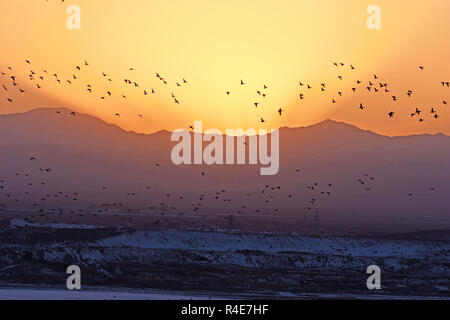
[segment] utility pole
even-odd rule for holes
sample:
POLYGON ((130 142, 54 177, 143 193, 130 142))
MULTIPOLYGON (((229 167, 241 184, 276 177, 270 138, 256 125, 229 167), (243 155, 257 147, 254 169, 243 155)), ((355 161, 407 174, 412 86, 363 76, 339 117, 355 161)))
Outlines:
POLYGON ((319 209, 317 208, 315 209, 314 220, 314 231, 312 231, 316 234, 319 234, 320 232, 320 228, 319 213, 319 209))

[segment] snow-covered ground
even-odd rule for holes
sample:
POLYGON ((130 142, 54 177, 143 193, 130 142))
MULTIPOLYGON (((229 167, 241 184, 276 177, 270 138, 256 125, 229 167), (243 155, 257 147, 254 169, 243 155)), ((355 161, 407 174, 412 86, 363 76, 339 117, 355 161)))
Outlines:
POLYGON ((31 227, 40 228, 66 229, 94 229, 105 228, 105 226, 94 225, 78 224, 55 223, 34 223, 26 221, 27 220, 19 219, 15 218, 10 220, 10 227, 14 229, 15 228, 31 227))
POLYGON ((102 247, 130 247, 146 249, 177 249, 184 250, 229 252, 244 251, 257 251, 269 253, 288 252, 297 252, 330 255, 337 255, 341 254, 352 256, 378 257, 399 256, 405 257, 412 256, 431 256, 436 252, 450 252, 450 242, 395 240, 367 238, 323 237, 311 237, 295 235, 254 234, 236 233, 206 232, 160 231, 137 231, 132 233, 124 233, 117 236, 99 240, 96 244, 102 247))
POLYGON ((378 298, 366 290, 367 266, 375 264, 382 269, 383 292, 377 292, 379 297, 393 299, 427 297, 450 298, 450 240, 401 240, 365 237, 314 237, 295 234, 271 234, 232 232, 210 232, 163 230, 145 231, 97 228, 54 230, 49 234, 49 229, 26 226, 3 231, 4 242, 0 242, 0 283, 6 287, 18 283, 25 287, 24 291, 0 290, 0 298, 34 299, 38 286, 60 288, 66 277, 65 268, 73 264, 78 265, 87 277, 83 278, 87 286, 92 286, 96 291, 83 290, 79 292, 53 291, 45 292, 50 298, 65 299, 199 299, 218 298, 211 292, 218 292, 222 296, 263 298, 272 297, 289 298, 378 298), (121 290, 114 288, 138 288, 145 291, 121 290))
POLYGON ((215 297, 185 294, 181 293, 161 292, 148 292, 116 291, 104 291, 98 290, 94 291, 90 290, 61 290, 39 289, 32 289, 0 288, 0 300, 193 300, 222 299, 219 297, 215 297))
MULTIPOLYGON (((257 234, 245 233, 166 231, 140 231, 126 232, 122 231, 117 235, 70 245, 57 243, 34 247, 34 251, 39 251, 45 260, 62 263, 69 259, 81 264, 92 265, 123 263, 130 261, 146 264, 162 261, 160 263, 208 264, 212 266, 229 265, 250 268, 258 268, 263 266, 276 268, 289 265, 294 268, 336 268, 352 270, 361 270, 373 263, 383 263, 383 267, 401 272, 410 271, 423 263, 421 271, 444 274, 450 271, 450 241, 429 241, 339 237, 312 237, 296 235, 257 234)), ((450 287, 450 284, 444 284, 445 287, 450 287)))
MULTIPOLYGON (((250 297, 236 295, 232 297, 227 296, 205 295, 199 295, 182 293, 160 292, 148 292, 118 291, 104 291, 98 290, 94 291, 84 290, 73 291, 67 290, 33 289, 0 288, 0 300, 246 300, 250 297)), ((396 300, 450 300, 448 297, 400 296, 390 296, 375 294, 369 294, 365 295, 359 294, 310 294, 306 293, 302 294, 279 293, 279 298, 286 299, 350 299, 383 300, 387 299, 396 300)))

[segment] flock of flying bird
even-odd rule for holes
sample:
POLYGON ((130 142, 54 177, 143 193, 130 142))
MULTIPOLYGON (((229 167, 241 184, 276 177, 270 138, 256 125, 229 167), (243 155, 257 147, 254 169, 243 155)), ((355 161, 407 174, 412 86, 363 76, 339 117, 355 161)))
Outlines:
MULTIPOLYGON (((86 61, 78 65, 74 65, 74 71, 70 76, 62 77, 57 73, 53 73, 49 72, 45 69, 36 70, 28 58, 24 62, 31 67, 26 77, 38 89, 42 89, 46 81, 53 81, 60 85, 65 84, 69 86, 77 81, 81 81, 81 72, 83 68, 87 68, 91 65, 86 61)), ((20 98, 26 91, 18 76, 14 72, 13 67, 8 66, 6 71, 0 71, 3 92, 6 96, 4 101, 11 103, 20 98)), ((374 74, 369 81, 356 80, 354 84, 350 89, 353 94, 363 89, 366 93, 372 94, 383 93, 389 95, 395 104, 401 99, 399 95, 392 94, 388 83, 380 80, 378 75, 374 74)), ((136 89, 144 96, 157 94, 155 88, 142 88, 142 84, 127 77, 121 80, 127 86, 126 90, 136 89)), ((113 95, 112 89, 96 90, 92 84, 88 83, 85 86, 86 93, 91 94, 101 100, 105 100, 113 95)), ((305 100, 313 91, 313 85, 299 81, 299 91, 298 96, 299 100, 305 100)), ((252 103, 256 109, 261 106, 261 100, 267 97, 269 88, 266 84, 262 84, 261 89, 256 90, 255 94, 258 99, 252 103)), ((426 120, 423 116, 426 112, 423 107, 416 106, 411 109, 410 118, 416 117, 420 123, 426 120)), ((346 64, 334 62, 333 65, 340 71, 336 78, 342 82, 345 76, 346 64)), ((338 103, 338 99, 344 95, 343 90, 337 90, 331 98, 331 103, 334 104, 338 103)), ((114 82, 112 76, 105 72, 101 72, 101 77, 99 74, 99 81, 114 82)), ((169 86, 169 81, 159 73, 155 73, 155 76, 163 86, 169 86)), ((440 117, 438 112, 439 106, 430 107, 429 112, 435 120, 440 117)), ((326 82, 318 83, 319 93, 324 93, 329 90, 326 82)), ((183 78, 179 81, 173 83, 173 86, 180 87, 188 84, 187 79, 183 78)), ((172 92, 170 97, 175 104, 181 104, 180 99, 172 92)), ((408 89, 404 94, 409 100, 414 94, 414 90, 408 89)), ((445 88, 450 88, 450 81, 440 81, 439 85, 445 88)), ((282 116, 285 111, 282 107, 277 107, 276 110, 279 116, 282 116)), ((395 111, 389 111, 386 117, 393 118, 398 113, 395 111)), ((358 108, 364 110, 368 107, 361 101, 358 108)), ((122 92, 118 94, 122 99, 127 99, 127 94, 122 92)), ((356 70, 356 67, 350 64, 348 68, 350 72, 356 70)), ((244 80, 240 80, 240 86, 244 88, 247 84, 244 80)), ((447 100, 442 99, 442 106, 447 106, 447 100)), ((228 97, 233 93, 228 90, 224 92, 228 97)), ((259 117, 261 123, 267 122, 263 117, 259 117)), ((120 111, 113 114, 117 117, 121 116, 120 111)), ((419 66, 419 70, 423 72, 425 67, 419 66)), ((131 66, 129 72, 136 71, 131 66)), ((143 118, 143 114, 138 114, 138 118, 143 118)), ((70 113, 75 116, 75 112, 70 113)))
MULTIPOLYGON (((52 81, 60 85, 65 84, 69 86, 76 81, 81 81, 83 68, 89 68, 90 64, 86 61, 79 65, 75 65, 73 74, 69 77, 62 77, 57 73, 50 72, 45 69, 35 69, 30 59, 24 61, 30 68, 26 78, 38 89, 42 89, 46 85, 46 81, 52 81)), ((0 71, 0 78, 3 91, 7 96, 4 101, 11 104, 21 95, 26 93, 23 84, 14 71, 13 67, 9 66, 6 71, 0 71)), ((393 102, 397 103, 400 99, 398 95, 393 95, 387 82, 381 81, 379 76, 375 74, 367 83, 357 79, 351 90, 352 94, 362 89, 371 94, 383 93, 391 96, 393 102)), ((317 207, 320 196, 332 196, 332 183, 321 186, 317 181, 306 188, 314 193, 308 202, 306 210, 310 211, 317 207)), ((47 192, 39 196, 41 201, 33 203, 33 207, 37 208, 51 198, 57 198, 73 202, 79 201, 80 194, 76 192, 69 193, 61 191, 53 194, 47 192)), ((156 94, 157 90, 144 88, 140 83, 128 77, 122 80, 129 90, 138 90, 144 96, 156 94)), ((0 210, 6 209, 5 200, 12 200, 16 203, 21 201, 7 191, 7 181, 0 179, 0 187, 2 203, 0 203, 0 210)), ((266 206, 274 199, 274 193, 282 187, 265 185, 261 190, 261 194, 269 196, 263 201, 266 206)), ((252 104, 256 108, 260 107, 262 99, 266 98, 269 93, 269 87, 264 83, 254 94, 260 99, 252 104)), ((313 85, 300 81, 298 84, 301 91, 298 95, 299 100, 305 100, 313 89, 313 85)), ((102 203, 96 214, 107 212, 110 208, 123 209, 124 205, 120 200, 112 203, 102 203)), ((337 78, 341 82, 346 75, 344 67, 351 72, 357 69, 353 66, 337 62, 333 64, 340 72, 337 78)), ((62 215, 64 211, 59 207, 50 209, 41 207, 38 214, 48 220, 49 214, 62 215)), ((370 183, 374 181, 376 177, 366 175, 356 181, 367 191, 371 190, 370 183)), ((193 212, 197 212, 202 208, 206 195, 201 193, 197 200, 189 204, 193 212)), ((226 196, 226 190, 219 190, 211 198, 218 201, 233 202, 232 198, 226 196)), ((417 117, 420 122, 424 121, 422 113, 426 112, 420 107, 415 107, 410 117, 417 117)), ((237 213, 253 213, 260 214, 263 210, 260 208, 250 212, 246 205, 241 205, 237 213)), ((105 100, 115 94, 110 89, 97 95, 98 99, 105 100)), ((168 200, 150 208, 170 206, 171 194, 167 192, 164 197, 168 200)), ((112 76, 103 71, 99 77, 107 83, 114 81, 112 76)), ((162 86, 168 86, 168 80, 159 73, 155 73, 155 77, 159 80, 162 86)), ((85 88, 87 94, 94 95, 97 91, 92 84, 88 83, 85 88)), ((173 82, 176 87, 186 86, 189 82, 184 78, 177 82, 173 82)), ((436 107, 430 107, 430 114, 436 119, 440 118, 436 107)), ((331 103, 337 103, 338 98, 345 94, 341 91, 336 92, 336 96, 331 99, 331 103)), ((37 168, 43 174, 53 174, 52 168, 37 168)), ((327 83, 321 83, 317 86, 321 92, 326 92, 328 88, 327 83)), ((87 212, 83 208, 76 211, 70 211, 83 217, 87 212)), ((180 99, 172 92, 171 98, 175 104, 180 104, 180 99)), ((405 99, 410 99, 414 94, 413 90, 408 90, 405 94, 405 99)), ((440 85, 445 88, 450 88, 449 81, 441 81, 440 85)), ((129 192, 123 195, 127 198, 136 196, 136 192, 129 192)), ((396 115, 396 111, 391 111, 386 115, 391 119, 396 115)), ((281 117, 285 110, 278 107, 277 112, 281 117)), ((366 107, 363 103, 359 103, 359 109, 363 111, 366 107)), ((245 88, 246 82, 241 79, 239 85, 245 88)), ((233 94, 230 90, 226 90, 224 95, 229 96, 233 94)), ((128 99, 126 94, 120 93, 121 99, 128 99)), ((28 182, 26 186, 31 189, 33 182, 28 182)), ((288 199, 294 198, 294 194, 287 194, 288 199)), ((35 162, 37 157, 32 156, 29 160, 35 162)), ((420 65, 419 69, 422 73, 426 69, 420 65)), ((277 213, 279 209, 273 207, 273 213, 277 213)), ((107 191, 108 187, 101 187, 102 191, 107 191)), ((178 196, 178 200, 184 200, 184 196, 178 196)), ((171 210, 178 210, 176 206, 171 206, 171 210)), ((442 104, 447 106, 447 101, 443 99, 442 104)), ((259 118, 262 123, 267 122, 261 117, 259 118)), ((24 173, 23 177, 29 177, 29 173, 24 173)), ((115 116, 120 117, 120 113, 116 111, 115 116)), ((46 182, 39 182, 40 185, 45 186, 46 182)), ((130 72, 134 72, 135 68, 129 68, 130 72)), ((71 115, 75 117, 76 113, 72 111, 71 115)), ((206 175, 205 171, 201 173, 202 177, 206 175)), ((26 191, 25 195, 30 195, 30 191, 26 191)), ((152 188, 146 187, 147 192, 152 188)), ((429 189, 434 192, 434 187, 429 189)), ((300 173, 299 168, 295 172, 300 173)), ((18 172, 16 176, 22 176, 18 172)), ((252 196, 248 192, 247 197, 252 196)), ((408 196, 414 196, 410 192, 408 196)), ((132 211, 131 207, 126 211, 132 211)), ((137 115, 142 118, 142 114, 137 115)))
MULTIPOLYGON (((134 217, 121 214, 119 212, 129 213, 134 212, 133 205, 133 199, 137 196, 136 192, 126 192, 121 199, 116 199, 112 202, 107 202, 91 204, 87 210, 85 205, 76 205, 82 200, 80 192, 54 192, 41 190, 47 186, 46 182, 33 183, 27 182, 24 189, 25 198, 19 199, 19 195, 7 190, 8 181, 1 179, 0 184, 0 212, 13 208, 23 202, 27 203, 32 201, 31 208, 34 212, 29 216, 23 219, 30 223, 57 222, 69 217, 71 223, 77 224, 76 218, 81 219, 90 216, 98 217, 103 214, 110 214, 110 217, 121 220, 122 223, 135 224, 134 217), (34 190, 35 199, 31 200, 33 185, 40 190, 34 190), (130 207, 126 208, 127 199, 130 200, 130 207), (58 201, 58 205, 50 206, 54 201, 58 201), (72 214, 67 217, 67 213, 72 214)), ((161 218, 155 218, 154 225, 160 225, 162 217, 169 213, 182 216, 189 213, 193 214, 197 213, 201 215, 206 213, 201 210, 206 200, 221 201, 228 203, 233 202, 233 198, 227 195, 227 189, 220 189, 213 193, 203 193, 188 201, 184 195, 175 195, 166 192, 155 197, 164 197, 165 201, 150 206, 145 209, 160 211, 161 218), (182 208, 173 205, 177 202, 181 202, 182 208)), ((282 196, 281 186, 264 185, 259 192, 251 193, 245 193, 245 198, 257 197, 264 196, 262 207, 252 209, 246 204, 235 204, 239 207, 235 214, 262 214, 267 213, 267 206, 277 197, 282 196)), ((313 193, 313 197, 309 200, 306 209, 311 212, 315 208, 317 216, 317 204, 320 195, 331 195, 331 182, 322 191, 318 181, 307 187, 313 193)), ((15 178, 24 178, 29 180, 33 177, 28 173, 15 173, 15 178)), ((41 174, 50 174, 54 171, 50 168, 37 168, 41 174)), ((146 186, 142 192, 148 194, 152 190, 151 186, 146 186)), ((104 186, 99 188, 99 192, 105 192, 109 187, 104 186)), ((272 214, 280 213, 278 208, 272 208, 272 214)), ((289 192, 287 199, 293 199, 295 195, 289 192)), ((30 157, 30 161, 36 161, 36 157, 30 157)), ((230 219, 226 215, 225 220, 230 219)))
MULTIPOLYGON (((83 68, 87 68, 91 65, 86 60, 81 64, 74 66, 74 71, 70 76, 63 78, 57 73, 52 73, 43 68, 38 72, 33 69, 30 69, 26 77, 37 89, 42 89, 46 80, 49 80, 60 85, 65 84, 69 86, 73 85, 77 81, 81 81, 81 73, 83 68)), ((3 78, 2 87, 7 96, 5 100, 10 103, 14 103, 21 95, 26 93, 26 92, 18 81, 18 76, 14 74, 14 67, 8 66, 6 71, 0 71, 0 74, 3 78)), ((152 94, 156 94, 156 90, 154 88, 146 89, 141 89, 141 84, 134 80, 130 80, 129 78, 124 78, 123 82, 128 86, 136 89, 140 89, 141 94, 145 96, 152 94)), ((111 89, 104 90, 99 92, 97 98, 103 100, 113 96, 113 93, 111 89)), ((96 91, 93 85, 88 82, 85 86, 86 94, 95 95, 96 91)), ((114 81, 108 73, 102 72, 99 79, 107 82, 108 83, 114 81)), ((155 74, 156 78, 160 80, 163 85, 168 85, 168 82, 158 73, 155 74)), ((188 83, 186 79, 182 78, 182 80, 174 84, 179 87, 188 83)), ((180 104, 179 98, 173 93, 170 94, 175 104, 180 104)), ((119 96, 123 99, 127 99, 127 95, 121 92, 119 96)), ((26 58, 25 62, 31 68, 32 64, 30 60, 26 58)), ((130 67, 128 71, 135 71, 135 68, 130 67)), ((117 112, 113 115, 120 117, 120 113, 117 112)), ((76 116, 76 112, 71 112, 71 116, 76 116)), ((143 118, 143 114, 138 114, 139 118, 143 118)))
MULTIPOLYGON (((32 214, 24 219, 30 223, 57 222, 66 219, 71 219, 71 223, 77 224, 76 218, 83 219, 87 217, 98 217, 103 214, 108 214, 110 218, 118 219, 121 223, 132 224, 136 223, 134 216, 121 213, 136 213, 136 196, 145 196, 150 207, 137 209, 151 210, 160 214, 161 218, 155 218, 154 225, 159 225, 163 217, 167 214, 183 216, 184 215, 203 215, 209 212, 204 206, 211 201, 223 201, 226 212, 233 207, 232 212, 239 215, 277 215, 281 210, 273 205, 277 202, 293 201, 300 199, 307 202, 304 213, 305 219, 308 213, 313 214, 314 219, 318 219, 319 214, 320 202, 333 195, 334 183, 320 183, 315 181, 305 187, 309 192, 309 200, 292 192, 284 192, 282 185, 265 185, 260 187, 260 191, 255 191, 241 195, 243 199, 239 200, 235 198, 236 194, 230 194, 225 188, 194 195, 173 194, 148 185, 133 192, 124 192, 121 197, 108 198, 108 202, 91 203, 88 207, 82 192, 55 191, 46 181, 46 177, 57 174, 53 168, 47 168, 41 164, 38 156, 31 156, 29 160, 30 164, 28 172, 14 172, 12 179, 19 179, 24 184, 22 189, 18 192, 17 187, 9 190, 8 186, 11 181, 4 179, 0 179, 0 212, 24 206, 32 210, 32 214), (158 203, 151 203, 162 199, 164 200, 158 203), (249 204, 249 200, 253 200, 253 204, 249 204)), ((367 191, 372 190, 375 177, 366 173, 361 178, 355 179, 355 186, 360 185, 367 191)), ((99 193, 107 192, 108 186, 103 185, 97 188, 99 193)), ((303 174, 299 168, 292 173, 293 176, 303 174)), ((429 191, 434 192, 436 187, 431 187, 429 191)), ((408 197, 413 197, 414 193, 408 193, 408 197)), ((155 163, 155 167, 160 167, 159 163, 155 163)), ((228 214, 223 219, 229 219, 228 214)), ((202 176, 207 175, 203 171, 202 176)))

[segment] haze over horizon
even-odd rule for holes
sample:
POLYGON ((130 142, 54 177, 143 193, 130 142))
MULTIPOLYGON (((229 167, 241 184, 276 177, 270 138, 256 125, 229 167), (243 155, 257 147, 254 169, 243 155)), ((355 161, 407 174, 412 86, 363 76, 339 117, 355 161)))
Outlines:
POLYGON ((22 114, 0 116, 0 149, 9 156, 7 161, 1 160, 0 177, 3 182, 2 201, 6 207, 45 208, 67 207, 84 208, 88 206, 107 211, 112 202, 122 202, 124 210, 146 210, 150 207, 163 208, 168 212, 202 214, 232 213, 241 215, 310 216, 317 208, 323 214, 339 219, 353 213, 364 219, 390 218, 401 223, 402 219, 416 223, 435 217, 447 218, 450 206, 446 194, 450 161, 450 137, 441 135, 389 138, 342 123, 326 121, 319 125, 285 130, 280 137, 280 172, 273 176, 259 176, 259 165, 218 166, 214 165, 174 165, 170 158, 170 151, 175 142, 169 144, 170 132, 148 135, 135 134, 88 115, 73 116, 66 110, 41 109, 22 114), (77 199, 54 197, 59 192, 66 194, 77 193, 77 199))
MULTIPOLYGON (((283 129, 296 129, 312 127, 330 122, 345 125, 350 127, 354 127, 362 131, 370 132, 380 136, 388 137, 393 138, 398 138, 411 136, 426 135, 439 135, 450 136, 450 135, 442 132, 428 133, 417 133, 394 135, 389 135, 378 132, 360 127, 357 125, 343 121, 336 120, 331 118, 327 118, 308 125, 290 126, 286 125, 278 128, 268 128, 270 133, 270 130, 283 129)), ((160 132, 172 132, 179 129, 185 129, 191 132, 193 132, 191 128, 178 128, 174 130, 170 130, 165 128, 162 128, 152 132, 139 132, 132 130, 128 130, 122 127, 118 124, 113 122, 109 122, 86 112, 84 113, 77 113, 77 115, 81 115, 91 117, 96 119, 106 124, 115 126, 122 130, 126 132, 142 135, 151 135, 156 134, 160 132)), ((57 107, 37 107, 23 112, 11 113, 0 113, 0 117, 3 116, 11 116, 29 113, 38 111, 43 110, 60 111, 60 112, 64 111, 71 112, 75 110, 64 107, 59 108, 57 107)), ((211 128, 203 127, 203 131, 211 128)), ((237 128, 226 128, 229 129, 239 129, 237 128)), ((241 128, 245 131, 247 128, 241 128)), ((225 131, 224 129, 223 134, 226 135, 225 131)))

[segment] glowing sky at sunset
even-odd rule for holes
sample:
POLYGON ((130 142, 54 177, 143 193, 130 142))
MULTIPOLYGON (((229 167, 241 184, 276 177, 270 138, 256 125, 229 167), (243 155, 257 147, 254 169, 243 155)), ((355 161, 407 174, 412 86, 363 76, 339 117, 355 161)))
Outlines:
MULTIPOLYGON (((115 1, 109 0, 76 0, 62 3, 58 0, 2 0, 0 4, 0 71, 16 75, 19 86, 27 92, 23 95, 14 94, 14 103, 6 102, 11 92, 0 91, 0 113, 21 112, 43 106, 67 107, 76 111, 90 114, 128 130, 151 132, 162 129, 186 128, 196 120, 203 120, 205 128, 270 128, 308 125, 330 118, 388 135, 441 132, 450 134, 450 111, 441 102, 450 100, 450 89, 441 86, 440 81, 450 81, 449 0, 423 1, 362 0, 322 1, 280 1, 152 0, 115 1), (388 82, 392 94, 369 94, 363 84, 355 94, 350 91, 357 80, 379 82, 372 75, 377 73, 380 82, 388 82), (380 6, 382 15, 382 30, 370 30, 366 27, 367 7, 373 4, 380 6), (67 7, 76 3, 81 9, 81 30, 70 30, 66 27, 67 7), (30 81, 27 75, 31 70, 42 76, 44 69, 49 71, 44 81, 30 81), (425 121, 421 123, 409 116, 418 107, 422 107, 425 121), (431 106, 438 110, 440 119, 433 119, 429 113, 431 106), (79 78, 70 85, 63 82, 74 74, 79 78), (158 72, 168 81, 167 86, 154 76, 158 72), (138 82, 139 87, 125 84, 123 78, 138 82), (312 86, 309 90, 299 86, 299 81, 312 86), (86 92, 86 84, 92 84, 93 94, 86 92), (343 62, 346 66, 336 68, 332 62, 343 62), (63 84, 56 83, 53 73, 57 73, 63 84), (389 110, 397 114, 392 120, 387 117, 389 110), (326 92, 320 92, 320 83, 326 83, 326 92), (267 93, 265 99, 258 95, 257 89, 267 93), (152 87, 157 93, 144 95, 143 90, 151 91, 152 87), (405 95, 408 89, 414 91, 411 99, 405 95), (399 102, 392 101, 391 95, 399 96, 399 102), (109 90, 113 96, 101 100, 109 90), (281 106, 285 111, 281 117, 277 112, 281 106), (171 92, 181 103, 175 105, 171 92), (362 111, 358 109, 360 102, 367 107, 362 111), (305 93, 305 100, 299 100, 299 93, 305 93), (42 90, 35 87, 37 82, 42 85, 42 90), (24 63, 25 59, 31 60, 31 65, 24 63), (259 123, 262 116, 267 123, 259 123), (338 96, 337 91, 343 92, 343 97, 338 96), (253 102, 261 103, 256 109, 253 102), (77 64, 83 68, 76 72, 77 64), (90 66, 83 66, 85 59, 90 66), (351 63, 357 70, 350 70, 351 63), (422 72, 419 65, 426 66, 422 72), (246 84, 241 87, 241 78, 246 84)), ((0 77, 0 84, 10 82, 6 77, 0 77)))

